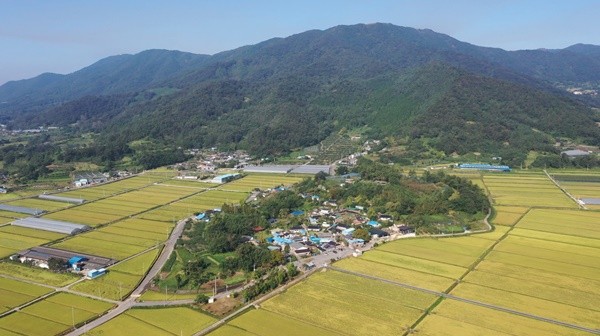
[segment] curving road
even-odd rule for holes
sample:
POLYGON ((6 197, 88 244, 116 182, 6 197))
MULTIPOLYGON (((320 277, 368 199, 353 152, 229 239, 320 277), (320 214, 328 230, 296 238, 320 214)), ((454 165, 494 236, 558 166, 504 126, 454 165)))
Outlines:
POLYGON ((153 278, 158 275, 164 265, 173 251, 178 239, 182 234, 185 227, 185 224, 188 218, 179 221, 173 230, 169 238, 165 243, 160 255, 139 285, 134 290, 126 300, 118 303, 116 307, 97 319, 90 322, 85 325, 74 330, 67 334, 69 336, 75 336, 84 334, 85 332, 98 326, 108 321, 136 305, 136 300, 141 294, 153 278))

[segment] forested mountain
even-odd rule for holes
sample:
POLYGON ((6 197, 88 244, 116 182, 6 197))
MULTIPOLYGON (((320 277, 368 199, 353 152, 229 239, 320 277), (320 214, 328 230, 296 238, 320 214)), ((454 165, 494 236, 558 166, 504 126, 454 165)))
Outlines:
POLYGON ((16 126, 60 125, 101 132, 100 140, 123 148, 134 140, 145 139, 181 147, 221 146, 232 148, 245 148, 257 154, 277 154, 299 147, 313 145, 339 129, 363 127, 373 139, 393 136, 421 140, 446 153, 484 152, 521 151, 548 148, 557 137, 567 137, 586 143, 599 144, 600 134, 591 109, 555 86, 583 83, 600 83, 600 62, 597 56, 598 46, 577 45, 561 50, 535 50, 510 52, 499 49, 478 47, 432 31, 393 26, 389 24, 337 26, 324 31, 313 30, 285 38, 278 38, 210 56, 201 56, 177 52, 155 51, 106 59, 68 76, 43 75, 31 80, 7 83, 0 88, 0 102, 18 97, 19 105, 6 104, 0 112, 16 126), (74 100, 47 108, 45 104, 56 103, 66 98, 60 95, 66 88, 71 90, 74 100), (26 109, 36 109, 38 113, 22 113, 26 109))
POLYGON ((169 78, 176 77, 186 72, 199 67, 207 60, 208 56, 177 51, 157 50, 147 50, 134 55, 121 55, 108 57, 76 72, 66 75, 46 73, 31 79, 12 81, 0 86, 0 114, 12 116, 34 111, 42 111, 58 104, 74 100, 89 95, 104 95, 130 93, 158 86, 163 81, 169 78))

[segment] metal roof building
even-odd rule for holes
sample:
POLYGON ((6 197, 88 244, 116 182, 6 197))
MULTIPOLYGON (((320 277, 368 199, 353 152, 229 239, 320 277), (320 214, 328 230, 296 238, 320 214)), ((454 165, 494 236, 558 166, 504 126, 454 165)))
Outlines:
POLYGON ((290 173, 309 174, 316 174, 322 172, 327 173, 325 174, 330 174, 331 166, 327 165, 301 165, 291 170, 290 173))
POLYGON ((235 174, 227 174, 214 177, 211 181, 211 182, 216 183, 226 183, 232 181, 236 179, 241 178, 241 174, 237 173, 233 173, 235 174))
POLYGON ((289 165, 271 165, 255 166, 249 165, 245 167, 244 168, 244 172, 263 173, 280 173, 284 174, 295 168, 297 166, 289 165))
POLYGON ((0 210, 11 211, 11 212, 22 213, 35 216, 43 214, 45 211, 41 209, 36 209, 19 206, 15 206, 6 204, 0 204, 0 210))
POLYGON ((11 223, 12 225, 29 228, 61 233, 73 235, 90 229, 90 227, 86 225, 47 219, 41 218, 31 217, 20 219, 11 223))
POLYGON ((499 171, 510 172, 511 170, 512 169, 508 166, 504 165, 492 165, 488 164, 470 163, 464 163, 457 166, 460 169, 485 170, 483 171, 499 171))
POLYGON ((43 194, 38 196, 38 198, 47 200, 77 204, 81 204, 85 202, 85 200, 83 199, 74 198, 51 195, 50 195, 43 194))

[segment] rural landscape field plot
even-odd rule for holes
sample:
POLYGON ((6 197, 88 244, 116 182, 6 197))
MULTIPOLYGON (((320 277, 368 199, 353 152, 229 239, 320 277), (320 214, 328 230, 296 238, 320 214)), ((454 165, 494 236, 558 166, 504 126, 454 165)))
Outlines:
POLYGON ((31 301, 46 294, 53 292, 54 290, 50 288, 36 285, 16 280, 0 277, 0 313, 3 313, 21 305, 31 301))
POLYGON ((486 174, 484 177, 484 182, 487 188, 492 195, 496 205, 520 206, 531 207, 535 206, 542 207, 564 207, 577 208, 577 204, 570 199, 549 179, 544 175, 530 174, 512 175, 514 174, 500 175, 492 175, 486 174))
POLYGON ((0 319, 0 331, 3 330, 23 335, 38 335, 43 336, 60 334, 78 324, 98 316, 113 306, 109 303, 80 296, 68 293, 57 293, 16 312, 6 316, 0 319))
POLYGON ((19 228, 11 226, 2 226, 0 229, 0 258, 8 256, 21 250, 47 243, 60 238, 65 236, 64 235, 50 232, 26 228, 19 228))
POLYGON ((381 245, 376 251, 383 251, 403 255, 415 257, 424 260, 434 261, 451 265, 460 266, 465 268, 470 266, 485 250, 491 246, 494 242, 487 239, 481 238, 485 235, 473 235, 466 237, 430 238, 406 239, 392 242, 381 245))
POLYGON ((495 206, 494 209, 495 215, 491 221, 495 225, 513 226, 529 209, 528 207, 508 206, 495 206))
POLYGON ((274 188, 281 185, 288 186, 292 185, 301 181, 307 177, 295 176, 291 176, 284 174, 279 175, 277 174, 251 174, 241 179, 230 182, 219 187, 217 189, 237 191, 246 192, 250 192, 256 188, 263 189, 274 188))
MULTIPOLYGON (((324 329, 323 334, 327 334, 327 330, 346 335, 393 335, 402 333, 435 301, 436 296, 402 288, 382 282, 333 271, 315 274, 306 280, 292 287, 285 292, 263 303, 260 310, 256 314, 260 316, 262 309, 285 317, 292 320, 297 320, 319 328, 324 329)), ((240 327, 249 331, 264 334, 259 330, 249 330, 250 325, 242 325, 233 320, 231 325, 240 327)), ((270 318, 263 315, 262 320, 270 318)), ((286 325, 283 320, 280 325, 286 325)), ((318 332, 313 334, 322 334, 318 332)))
POLYGON ((80 188, 65 192, 53 194, 59 196, 84 199, 87 201, 91 201, 111 196, 115 194, 124 192, 129 190, 138 189, 151 184, 162 181, 166 179, 164 176, 157 176, 149 174, 145 174, 112 182, 99 185, 80 188))
POLYGON ((495 335, 502 336, 506 335, 519 336, 539 335, 556 336, 577 336, 590 335, 589 333, 508 313, 457 301, 445 298, 416 328, 418 335, 436 336, 441 335, 453 336, 458 335, 470 336, 489 335, 495 335))
POLYGON ((147 219, 159 221, 173 221, 187 217, 195 213, 222 207, 223 204, 237 204, 247 198, 248 193, 217 190, 209 190, 156 209, 143 214, 139 217, 147 219))
MULTIPOLYGON (((556 320, 592 329, 600 328, 600 309, 597 304, 600 299, 600 263, 600 242, 596 223, 600 222, 600 213, 578 210, 532 209, 518 222, 505 238, 501 240, 477 267, 464 278, 462 282, 451 291, 453 295, 556 320)), ((421 333, 432 334, 441 328, 438 323, 455 317, 446 306, 459 304, 446 299, 435 309, 433 314, 426 317, 420 325, 421 333)), ((494 324, 463 320, 464 324, 458 324, 457 328, 463 327, 475 334, 482 331, 478 328, 487 327, 499 332, 510 333, 494 324)), ((579 334, 573 330, 564 330, 551 324, 531 320, 530 324, 540 324, 539 330, 549 329, 547 334, 579 334)), ((531 330, 528 324, 524 324, 522 335, 528 335, 527 330, 531 330)), ((485 308, 469 307, 469 309, 482 310, 481 314, 485 314, 485 308)))
POLYGON ((155 185, 144 187, 144 188, 121 194, 97 201, 89 203, 70 209, 64 210, 50 214, 44 217, 60 220, 63 220, 95 226, 103 224, 136 214, 173 201, 192 194, 197 191, 188 189, 155 185))
POLYGON ((142 279, 148 270, 153 264, 161 249, 154 249, 108 268, 108 273, 100 277, 75 284, 71 289, 78 292, 91 294, 100 297, 112 300, 120 300, 128 295, 137 285, 142 279))
POLYGON ((160 185, 174 186, 189 187, 191 188, 206 189, 212 188, 220 185, 220 184, 201 181, 199 180, 190 180, 174 179, 171 179, 160 182, 160 185))
POLYGON ((86 333, 88 335, 98 336, 119 335, 130 336, 134 330, 136 335, 192 335, 196 332, 205 328, 216 321, 216 319, 198 311, 185 307, 176 307, 172 308, 138 309, 131 309, 106 323, 86 333))

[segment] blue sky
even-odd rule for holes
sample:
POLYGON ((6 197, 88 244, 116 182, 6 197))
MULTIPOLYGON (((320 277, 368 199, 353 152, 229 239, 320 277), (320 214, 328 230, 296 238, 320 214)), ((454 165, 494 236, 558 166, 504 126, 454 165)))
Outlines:
POLYGON ((417 0, 413 1, 395 0, 303 0, 297 1, 277 0, 197 1, 111 0, 51 0, 0 0, 0 85, 6 81, 33 77, 44 72, 69 73, 110 55, 139 52, 148 49, 173 49, 197 53, 211 54, 262 41, 274 37, 283 37, 313 29, 323 29, 342 24, 383 22, 418 28, 428 28, 477 45, 498 47, 509 50, 545 48, 561 48, 577 43, 600 44, 600 0, 543 0, 454 0, 450 1, 417 0))

